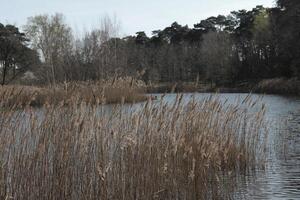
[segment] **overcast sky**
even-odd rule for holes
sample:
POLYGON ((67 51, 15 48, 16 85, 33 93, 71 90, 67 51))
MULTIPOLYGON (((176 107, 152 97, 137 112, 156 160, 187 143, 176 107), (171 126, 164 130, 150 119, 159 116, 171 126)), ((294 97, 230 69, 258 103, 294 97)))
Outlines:
POLYGON ((162 29, 167 26, 176 21, 183 25, 187 24, 191 27, 197 22, 210 16, 215 16, 219 14, 228 14, 231 10, 250 9, 258 5, 263 5, 267 7, 275 6, 274 0, 146 0, 59 0, 0 0, 0 23, 11 23, 20 26, 25 24, 28 17, 40 14, 53 14, 57 12, 62 13, 66 16, 67 21, 75 31, 79 33, 90 28, 98 25, 100 20, 101 16, 107 15, 116 16, 121 22, 123 35, 134 34, 138 31, 146 31, 149 35, 152 30, 162 29))

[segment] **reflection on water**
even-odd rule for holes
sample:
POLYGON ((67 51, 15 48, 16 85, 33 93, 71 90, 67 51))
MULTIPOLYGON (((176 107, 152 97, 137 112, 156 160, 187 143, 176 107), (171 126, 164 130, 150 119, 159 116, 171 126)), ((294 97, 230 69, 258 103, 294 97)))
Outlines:
MULTIPOLYGON (((251 98, 260 100, 261 103, 265 104, 267 108, 266 117, 268 121, 268 127, 270 131, 268 144, 269 150, 267 162, 267 166, 265 171, 257 171, 246 176, 236 177, 238 184, 237 189, 231 198, 236 199, 300 199, 300 98, 285 97, 273 95, 252 95, 251 98)), ((219 99, 229 104, 234 104, 239 102, 245 98, 248 94, 217 94, 219 99)), ((191 98, 200 99, 207 98, 212 94, 184 94, 184 100, 187 101, 191 98)), ((169 94, 164 97, 164 101, 171 103, 175 101, 176 95, 174 94, 169 94)))

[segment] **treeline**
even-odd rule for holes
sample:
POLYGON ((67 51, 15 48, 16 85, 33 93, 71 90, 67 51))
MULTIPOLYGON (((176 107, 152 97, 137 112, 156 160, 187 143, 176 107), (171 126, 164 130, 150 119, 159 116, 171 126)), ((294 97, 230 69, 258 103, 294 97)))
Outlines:
POLYGON ((249 11, 244 10, 234 11, 226 16, 220 15, 216 17, 210 17, 195 24, 193 28, 181 25, 176 22, 162 30, 153 31, 151 38, 143 32, 139 32, 135 35, 122 38, 118 37, 119 27, 115 20, 105 17, 101 22, 100 27, 89 32, 80 38, 75 38, 72 30, 69 25, 65 23, 64 17, 60 14, 52 15, 40 15, 29 18, 22 34, 15 26, 0 24, 0 52, 2 84, 8 83, 21 74, 23 79, 30 78, 30 82, 42 84, 66 81, 80 81, 97 80, 116 75, 125 75, 138 76, 148 82, 170 82, 204 80, 218 85, 233 84, 243 80, 254 81, 267 78, 282 77, 300 77, 300 2, 296 0, 278 0, 276 8, 266 8, 259 6, 249 11), (27 71, 26 76, 22 75, 27 71))

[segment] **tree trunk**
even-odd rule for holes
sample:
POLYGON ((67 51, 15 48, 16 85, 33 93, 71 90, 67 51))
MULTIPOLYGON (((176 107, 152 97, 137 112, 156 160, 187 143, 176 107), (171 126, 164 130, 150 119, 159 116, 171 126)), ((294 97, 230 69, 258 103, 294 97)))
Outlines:
POLYGON ((9 67, 9 63, 6 61, 5 60, 3 68, 2 83, 1 82, 2 86, 5 85, 5 81, 8 67, 9 67))
POLYGON ((54 68, 53 62, 51 62, 51 69, 53 81, 52 79, 53 82, 51 83, 54 85, 56 85, 56 80, 54 68))

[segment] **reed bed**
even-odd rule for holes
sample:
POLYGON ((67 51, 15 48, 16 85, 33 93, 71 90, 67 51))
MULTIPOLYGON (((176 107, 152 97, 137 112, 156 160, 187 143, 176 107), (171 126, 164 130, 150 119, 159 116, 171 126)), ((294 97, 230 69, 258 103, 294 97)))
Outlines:
POLYGON ((260 82, 258 84, 255 88, 254 90, 257 92, 261 93, 274 94, 295 95, 300 95, 300 80, 294 79, 296 78, 290 79, 280 78, 277 78, 273 79, 267 79, 260 82))
POLYGON ((79 107, 75 101, 67 107, 50 105, 46 106, 41 109, 35 109, 28 107, 16 111, 4 110, 0 112, 0 159, 0 199, 37 199, 44 200, 76 199, 80 200, 93 199, 228 199, 235 187, 233 183, 224 182, 222 177, 232 174, 244 173, 262 164, 265 156, 265 142, 267 135, 264 125, 264 107, 259 108, 256 113, 248 112, 246 108, 257 106, 254 102, 248 97, 238 105, 230 105, 211 97, 200 101, 192 99, 188 102, 183 102, 182 96, 178 95, 174 104, 167 103, 163 100, 155 101, 149 100, 138 108, 120 105, 113 108, 86 103, 81 103, 79 107))
POLYGON ((33 86, 22 86, 18 85, 4 86, 0 87, 0 103, 1 107, 10 108, 14 107, 21 108, 28 105, 37 107, 41 107, 46 104, 56 105, 61 104, 68 105, 75 101, 80 102, 84 102, 90 104, 99 104, 108 103, 106 104, 120 103, 123 101, 127 103, 133 103, 147 100, 147 97, 143 93, 144 82, 143 82, 130 77, 119 78, 115 78, 93 82, 77 82, 63 83, 52 86, 39 87, 33 86))

